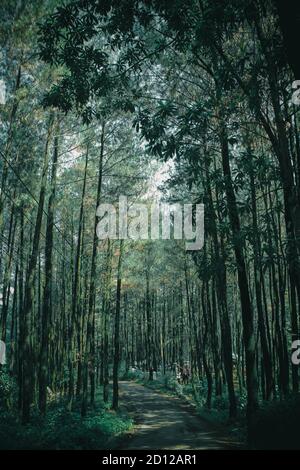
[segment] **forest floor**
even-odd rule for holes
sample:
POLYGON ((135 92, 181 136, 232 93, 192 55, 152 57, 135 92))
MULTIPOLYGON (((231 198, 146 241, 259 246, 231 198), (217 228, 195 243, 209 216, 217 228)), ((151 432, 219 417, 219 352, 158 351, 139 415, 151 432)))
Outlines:
POLYGON ((122 443, 122 449, 163 449, 172 450, 183 449, 187 450, 206 449, 236 449, 240 447, 238 443, 233 441, 231 437, 227 435, 226 430, 222 430, 198 416, 196 412, 189 403, 179 398, 162 393, 158 393, 144 386, 133 381, 124 381, 120 383, 121 401, 121 406, 124 406, 134 421, 135 424, 133 433, 128 434, 122 443))

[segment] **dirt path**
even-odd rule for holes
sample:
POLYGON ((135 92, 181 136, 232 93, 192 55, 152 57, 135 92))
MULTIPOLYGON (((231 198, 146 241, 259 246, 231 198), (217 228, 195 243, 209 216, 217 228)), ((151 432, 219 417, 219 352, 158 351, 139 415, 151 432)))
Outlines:
POLYGON ((135 432, 124 442, 123 449, 162 449, 169 450, 184 449, 188 450, 193 449, 227 449, 238 448, 228 437, 224 435, 211 424, 198 417, 189 404, 184 402, 178 398, 155 392, 148 388, 134 382, 121 382, 121 399, 122 405, 126 407, 136 423, 135 432))

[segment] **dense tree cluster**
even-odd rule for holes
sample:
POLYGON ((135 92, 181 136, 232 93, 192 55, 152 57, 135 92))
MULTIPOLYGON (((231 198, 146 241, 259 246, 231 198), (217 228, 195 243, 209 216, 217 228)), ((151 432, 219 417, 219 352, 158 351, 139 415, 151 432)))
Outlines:
POLYGON ((250 439, 254 416, 262 400, 282 399, 299 390, 299 370, 290 360, 292 340, 298 339, 300 298, 300 168, 299 107, 291 100, 299 62, 291 48, 296 19, 287 30, 287 21, 299 11, 286 13, 280 1, 242 0, 225 2, 217 0, 75 0, 62 5, 60 1, 34 2, 3 2, 4 27, 1 36, 7 103, 1 107, 1 188, 0 198, 1 270, 1 338, 8 343, 9 371, 18 379, 19 406, 24 422, 29 421, 31 405, 36 403, 42 413, 46 413, 47 387, 66 398, 71 409, 75 396, 81 400, 83 416, 89 404, 94 405, 96 387, 102 385, 104 400, 108 402, 110 377, 113 382, 113 408, 118 408, 118 376, 121 362, 127 371, 132 365, 166 374, 174 365, 189 362, 194 383, 205 384, 206 404, 210 408, 213 396, 226 396, 230 418, 236 418, 245 390, 250 439), (166 161, 170 172, 156 191, 165 202, 185 201, 205 204, 205 245, 201 251, 186 252, 181 242, 98 240, 96 209, 101 201, 115 202, 120 194, 126 194, 132 202, 143 196, 151 202, 149 187, 161 169, 166 161))

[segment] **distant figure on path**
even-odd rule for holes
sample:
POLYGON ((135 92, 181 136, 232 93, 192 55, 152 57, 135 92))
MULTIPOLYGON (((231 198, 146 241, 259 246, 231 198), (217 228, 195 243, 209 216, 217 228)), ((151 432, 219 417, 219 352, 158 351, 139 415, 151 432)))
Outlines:
POLYGON ((187 385, 189 383, 190 375, 190 371, 188 363, 185 363, 182 368, 181 370, 181 374, 182 384, 187 385))

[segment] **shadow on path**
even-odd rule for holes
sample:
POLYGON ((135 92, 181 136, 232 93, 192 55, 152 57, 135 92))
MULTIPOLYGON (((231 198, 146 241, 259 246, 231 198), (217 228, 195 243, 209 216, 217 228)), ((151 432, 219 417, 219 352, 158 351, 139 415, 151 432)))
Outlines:
POLYGON ((191 409, 190 405, 183 402, 179 398, 166 396, 134 382, 120 382, 121 398, 121 402, 133 418, 136 425, 134 433, 122 445, 122 449, 156 449, 175 450, 182 449, 186 450, 207 449, 237 449, 239 446, 224 435, 211 424, 202 419, 191 409))

